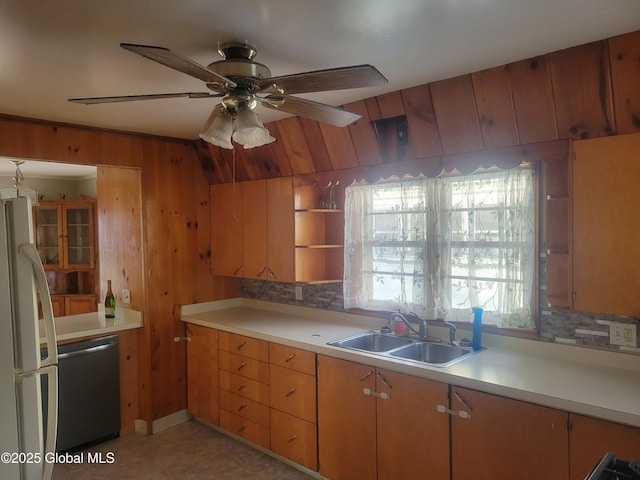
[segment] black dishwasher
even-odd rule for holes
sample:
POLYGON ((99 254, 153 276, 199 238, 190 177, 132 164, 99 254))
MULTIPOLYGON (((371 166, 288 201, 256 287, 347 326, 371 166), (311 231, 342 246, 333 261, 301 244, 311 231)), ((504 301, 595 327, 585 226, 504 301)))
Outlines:
MULTIPOLYGON (((119 347, 117 334, 79 342, 59 345, 58 352, 59 403, 56 451, 60 452, 79 449, 118 436, 120 427, 119 347)), ((46 426, 46 410, 44 414, 46 426)))

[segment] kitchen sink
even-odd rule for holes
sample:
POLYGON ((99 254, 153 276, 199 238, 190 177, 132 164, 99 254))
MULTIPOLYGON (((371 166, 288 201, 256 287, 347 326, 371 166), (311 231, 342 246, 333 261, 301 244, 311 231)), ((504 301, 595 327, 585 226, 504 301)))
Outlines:
POLYGON ((384 357, 415 362, 438 367, 446 367, 471 356, 478 352, 456 345, 394 335, 373 331, 369 331, 330 342, 328 345, 374 353, 384 357))
POLYGON ((422 342, 414 343, 389 351, 390 356, 403 359, 442 366, 447 366, 455 362, 473 354, 473 350, 464 348, 449 344, 422 342))
POLYGON ((367 332, 338 340, 333 342, 329 342, 330 345, 346 348, 361 350, 369 352, 387 352, 398 348, 407 345, 414 343, 414 341, 408 338, 374 332, 367 332))

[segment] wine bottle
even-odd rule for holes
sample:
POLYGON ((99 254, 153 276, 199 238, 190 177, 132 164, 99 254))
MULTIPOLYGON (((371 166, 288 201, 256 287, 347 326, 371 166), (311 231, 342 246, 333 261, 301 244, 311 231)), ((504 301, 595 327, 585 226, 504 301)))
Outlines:
POLYGON ((111 280, 107 280, 107 291, 104 303, 105 309, 105 318, 115 318, 115 309, 116 305, 115 298, 113 294, 111 284, 111 280))

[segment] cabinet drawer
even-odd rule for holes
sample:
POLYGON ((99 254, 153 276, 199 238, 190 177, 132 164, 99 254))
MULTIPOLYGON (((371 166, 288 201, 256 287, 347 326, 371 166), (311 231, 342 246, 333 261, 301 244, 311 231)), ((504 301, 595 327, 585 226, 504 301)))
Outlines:
POLYGON ((271 449, 276 453, 308 468, 315 471, 318 471, 317 458, 317 440, 316 425, 284 413, 271 409, 271 449))
POLYGON ((242 417, 221 409, 220 414, 220 426, 226 430, 234 434, 242 437, 249 441, 268 449, 270 444, 270 432, 269 428, 242 417))
POLYGON ((283 367, 288 368, 310 375, 316 376, 316 360, 315 353, 300 349, 274 343, 269 343, 269 362, 274 365, 278 365, 283 367))
POLYGON ((251 358, 265 362, 268 362, 268 342, 227 332, 221 331, 219 337, 219 346, 220 350, 242 355, 251 358))
POLYGON ((269 405, 269 385, 234 374, 224 370, 219 370, 219 385, 220 389, 225 390, 265 405, 269 405))
POLYGON ((295 371, 275 365, 271 365, 270 402, 271 407, 290 414, 315 424, 316 422, 316 377, 295 371))
POLYGON ((251 379, 268 384, 269 382, 269 367, 268 363, 263 362, 244 356, 231 353, 224 351, 219 351, 219 366, 221 370, 225 370, 242 376, 251 379))
POLYGON ((267 427, 269 426, 269 407, 248 399, 239 395, 234 394, 225 390, 220 390, 220 407, 232 413, 267 427))

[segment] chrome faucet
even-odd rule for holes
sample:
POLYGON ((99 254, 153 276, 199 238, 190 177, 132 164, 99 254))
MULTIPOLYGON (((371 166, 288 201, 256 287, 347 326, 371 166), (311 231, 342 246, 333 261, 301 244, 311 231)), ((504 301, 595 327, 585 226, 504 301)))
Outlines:
POLYGON ((418 320, 419 324, 419 330, 416 330, 411 323, 403 314, 399 313, 393 313, 389 319, 389 324, 391 324, 397 319, 401 319, 409 329, 409 330, 418 335, 422 339, 428 339, 427 330, 427 321, 418 317, 417 315, 413 314, 414 317, 418 320))
POLYGON ((456 333, 456 326, 452 323, 448 321, 445 320, 444 323, 449 329, 449 342, 454 345, 456 333))

